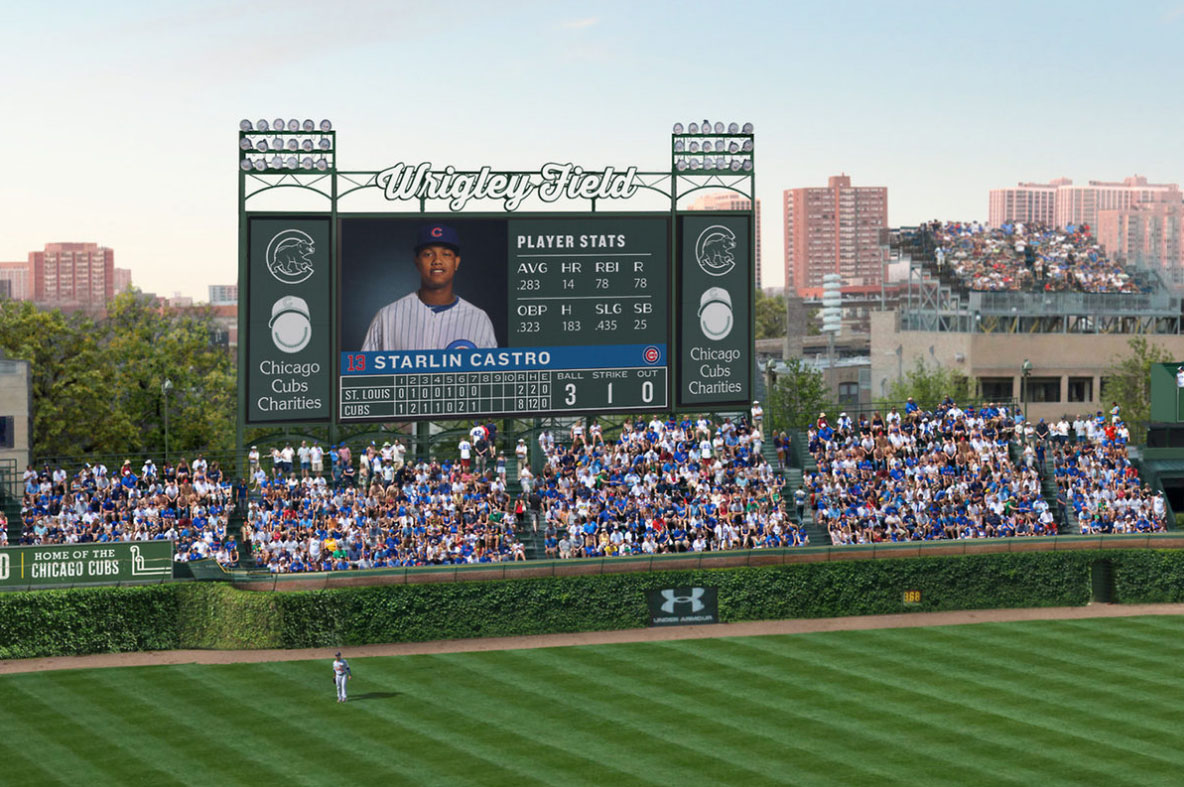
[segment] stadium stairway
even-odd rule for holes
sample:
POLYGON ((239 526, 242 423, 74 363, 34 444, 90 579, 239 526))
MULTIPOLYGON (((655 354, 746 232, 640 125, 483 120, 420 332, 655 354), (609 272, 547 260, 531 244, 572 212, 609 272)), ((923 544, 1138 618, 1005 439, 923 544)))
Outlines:
POLYGON ((1050 454, 1040 471, 1042 496, 1055 516, 1058 523, 1058 534, 1064 535, 1078 532, 1076 525, 1076 518, 1071 506, 1062 511, 1057 501, 1057 486, 1053 469, 1053 459, 1050 454))
POLYGON ((516 531, 516 535, 523 546, 527 560, 541 560, 546 558, 545 549, 545 534, 542 528, 538 512, 530 510, 526 519, 516 531), (536 525, 540 528, 535 530, 536 525))

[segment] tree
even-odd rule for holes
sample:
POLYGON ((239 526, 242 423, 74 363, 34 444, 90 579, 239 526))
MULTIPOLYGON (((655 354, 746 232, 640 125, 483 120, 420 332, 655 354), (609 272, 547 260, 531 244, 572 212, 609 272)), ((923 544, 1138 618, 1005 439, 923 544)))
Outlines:
POLYGON ((1150 371, 1153 364, 1172 362, 1172 356, 1162 348, 1149 342, 1146 337, 1137 335, 1129 339, 1130 354, 1114 357, 1102 384, 1101 399, 1105 402, 1116 401, 1121 408, 1122 417, 1131 432, 1131 442, 1144 443, 1146 438, 1147 424, 1150 419, 1150 371))
POLYGON ((773 296, 765 295, 759 288, 755 290, 754 307, 756 340, 782 337, 786 335, 786 302, 784 296, 773 296))
POLYGON ((932 410, 948 396, 957 402, 965 403, 972 398, 969 377, 950 368, 937 365, 930 367, 926 365, 923 359, 918 357, 913 368, 906 372, 903 377, 894 381, 889 388, 887 399, 879 401, 883 408, 905 401, 911 396, 922 410, 932 410))
POLYGON ((210 341, 214 325, 208 311, 169 312, 158 309, 145 297, 135 292, 121 294, 109 304, 106 317, 96 320, 84 314, 65 315, 59 310, 40 310, 30 302, 0 301, 0 350, 9 357, 31 362, 34 454, 43 457, 80 457, 88 454, 137 453, 163 446, 163 381, 170 378, 170 443, 180 450, 230 448, 234 442, 235 370, 230 353, 210 341))
POLYGON ((819 412, 828 408, 829 393, 822 373, 806 364, 801 358, 791 358, 776 376, 774 384, 769 392, 767 412, 772 428, 778 431, 782 430, 804 428, 815 420, 819 412))

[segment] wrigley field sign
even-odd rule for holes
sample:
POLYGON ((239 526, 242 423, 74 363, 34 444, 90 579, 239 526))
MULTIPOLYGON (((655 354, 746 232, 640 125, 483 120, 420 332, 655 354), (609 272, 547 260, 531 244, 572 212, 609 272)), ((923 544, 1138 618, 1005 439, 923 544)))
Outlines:
POLYGON ((0 587, 12 588, 47 585, 68 585, 94 583, 114 583, 171 579, 173 570, 173 543, 168 541, 140 542, 96 544, 98 543, 0 548, 0 587))

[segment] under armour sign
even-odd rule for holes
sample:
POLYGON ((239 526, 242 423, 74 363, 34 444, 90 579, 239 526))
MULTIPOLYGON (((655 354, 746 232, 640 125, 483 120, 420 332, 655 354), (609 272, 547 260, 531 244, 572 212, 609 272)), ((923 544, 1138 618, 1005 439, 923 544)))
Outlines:
POLYGON ((718 589, 711 587, 680 587, 657 590, 652 590, 647 592, 651 626, 678 625, 694 625, 719 623, 718 606, 718 589))

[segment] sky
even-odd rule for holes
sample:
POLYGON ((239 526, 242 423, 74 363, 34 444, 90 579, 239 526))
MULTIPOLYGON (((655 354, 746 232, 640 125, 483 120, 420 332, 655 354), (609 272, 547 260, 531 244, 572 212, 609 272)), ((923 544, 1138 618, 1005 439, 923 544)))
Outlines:
POLYGON ((237 128, 240 118, 329 118, 338 132, 339 168, 379 170, 401 161, 531 170, 551 161, 657 170, 667 166, 671 124, 706 119, 755 123, 757 194, 762 201, 764 286, 783 283, 782 189, 825 184, 827 176, 847 172, 854 184, 889 188, 889 225, 910 225, 930 218, 986 220, 988 189, 1064 176, 1078 183, 1144 174, 1156 182, 1184 182, 1184 147, 1181 143, 1184 1, 1130 2, 676 2, 449 2, 262 0, 251 2, 109 2, 9 3, 0 30, 0 146, 7 154, 0 185, 0 261, 22 260, 49 241, 91 241, 112 247, 141 290, 206 299, 208 284, 237 282, 237 128))

